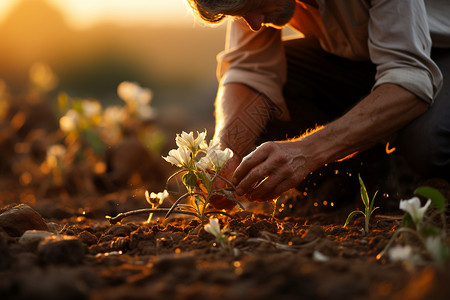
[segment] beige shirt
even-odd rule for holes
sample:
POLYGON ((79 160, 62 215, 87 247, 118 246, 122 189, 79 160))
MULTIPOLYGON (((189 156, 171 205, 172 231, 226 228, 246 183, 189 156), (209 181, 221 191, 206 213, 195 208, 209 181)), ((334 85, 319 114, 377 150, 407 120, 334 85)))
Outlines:
MULTIPOLYGON (((426 7, 423 0, 317 0, 318 10, 298 0, 295 14, 289 25, 305 36, 314 36, 318 38, 323 49, 328 52, 353 60, 371 60, 377 67, 374 88, 385 83, 393 83, 403 87, 428 103, 432 103, 442 84, 442 76, 437 66, 430 58, 430 53, 433 39, 433 46, 450 47, 450 0, 425 0, 426 7)), ((218 66, 217 73, 220 84, 235 82, 243 83, 265 94, 283 112, 278 118, 286 120, 289 116, 282 93, 282 88, 286 78, 286 65, 283 48, 281 30, 265 27, 257 32, 252 32, 243 19, 233 19, 229 24, 225 50, 218 55, 218 66)))

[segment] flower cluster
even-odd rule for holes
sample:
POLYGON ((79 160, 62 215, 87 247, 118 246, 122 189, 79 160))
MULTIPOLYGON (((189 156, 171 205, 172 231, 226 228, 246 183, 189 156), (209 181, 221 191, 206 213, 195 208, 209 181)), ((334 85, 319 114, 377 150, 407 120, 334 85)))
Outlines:
POLYGON ((195 139, 193 132, 187 133, 183 131, 181 134, 177 134, 176 141, 178 148, 169 151, 168 156, 163 157, 166 161, 178 167, 187 169, 189 171, 208 171, 212 170, 216 172, 220 172, 226 162, 233 156, 233 152, 228 147, 224 150, 220 150, 217 143, 215 143, 212 139, 208 146, 205 140, 206 134, 206 130, 202 133, 197 132, 197 136, 195 139), (206 154, 198 159, 200 153, 206 154))
MULTIPOLYGON (((168 155, 162 159, 182 169, 169 178, 169 180, 174 176, 180 173, 184 173, 182 180, 188 192, 179 198, 180 201, 185 198, 190 198, 193 204, 189 206, 202 221, 205 221, 205 215, 210 204, 211 197, 224 197, 238 203, 230 189, 233 185, 219 174, 227 161, 233 156, 233 152, 228 148, 221 150, 216 142, 212 139, 208 144, 206 140, 206 130, 203 132, 197 132, 196 138, 192 131, 188 133, 183 131, 181 134, 177 134, 175 140, 178 148, 169 151, 168 155), (224 181, 229 187, 227 188, 217 189, 213 182, 217 179, 224 181)), ((170 212, 180 203, 177 201, 170 212)))

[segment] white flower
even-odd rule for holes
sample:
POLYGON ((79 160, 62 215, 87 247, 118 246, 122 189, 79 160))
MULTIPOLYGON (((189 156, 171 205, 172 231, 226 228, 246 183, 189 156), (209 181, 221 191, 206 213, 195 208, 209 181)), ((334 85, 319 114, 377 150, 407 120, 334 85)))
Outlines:
POLYGON ((147 88, 141 88, 138 84, 131 82, 125 81, 120 83, 117 89, 117 92, 120 98, 128 104, 132 105, 133 107, 137 107, 136 103, 137 104, 148 104, 151 100, 152 96, 152 92, 147 88))
POLYGON ((103 120, 107 127, 114 126, 116 126, 120 124, 124 121, 126 117, 126 113, 122 107, 116 106, 110 106, 105 109, 103 116, 103 120))
POLYGON ((421 222, 423 218, 423 216, 426 211, 431 203, 431 201, 429 198, 427 202, 423 207, 421 207, 421 203, 419 198, 418 197, 414 197, 408 200, 401 200, 400 203, 400 209, 406 212, 411 216, 414 223, 417 224, 421 222))
POLYGON ((229 159, 233 157, 233 153, 231 149, 227 148, 224 150, 219 150, 215 149, 211 151, 208 152, 208 155, 213 164, 216 171, 220 171, 224 165, 229 159))
POLYGON ((163 157, 166 161, 170 163, 179 167, 188 167, 191 159, 191 150, 187 148, 181 147, 177 148, 179 149, 174 149, 170 150, 167 157, 163 157))
POLYGON ((329 260, 329 258, 320 252, 316 250, 313 253, 313 260, 316 261, 320 262, 324 262, 329 260))
POLYGON ((211 170, 214 169, 214 166, 212 162, 208 156, 204 156, 197 162, 195 164, 197 168, 203 171, 211 170))
POLYGON ((137 115, 140 120, 145 121, 150 121, 155 119, 157 115, 157 111, 152 107, 148 104, 139 104, 137 110, 137 115))
POLYGON ((64 116, 60 118, 60 122, 59 120, 61 130, 64 132, 69 132, 73 131, 77 128, 79 121, 80 117, 78 113, 75 110, 71 109, 72 110, 68 110, 64 116))
POLYGON ((151 192, 150 195, 148 191, 145 192, 145 196, 148 203, 154 207, 162 204, 165 198, 166 199, 169 195, 169 194, 166 189, 162 192, 157 193, 151 192))
MULTIPOLYGON (((163 203, 164 199, 168 197, 170 195, 169 194, 166 189, 162 192, 157 193, 151 192, 151 194, 150 195, 148 191, 145 192, 145 196, 148 203, 151 205, 152 209, 154 209, 156 208, 163 203)), ((150 223, 153 216, 153 212, 151 212, 147 220, 147 223, 150 223)))
POLYGON ((412 261, 413 261, 413 256, 412 247, 408 245, 407 246, 395 245, 397 246, 391 248, 389 251, 389 257, 392 262, 412 261))
POLYGON ((209 223, 204 226, 205 231, 206 231, 215 236, 217 241, 218 241, 222 243, 226 240, 226 237, 222 230, 221 230, 219 222, 217 218, 211 218, 209 223))
POLYGON ((83 115, 88 118, 92 118, 100 115, 102 111, 102 107, 99 101, 83 100, 81 103, 82 107, 83 115))
POLYGON ((66 149, 63 145, 57 144, 50 146, 48 150, 47 151, 46 161, 49 167, 53 169, 58 167, 58 163, 63 159, 66 153, 66 149))
POLYGON ((442 248, 442 244, 441 240, 439 236, 430 236, 426 238, 425 242, 425 246, 428 253, 429 253, 433 260, 437 262, 442 262, 444 259, 444 254, 442 248))
POLYGON ((207 152, 211 150, 218 150, 220 145, 218 141, 213 139, 211 139, 209 145, 206 142, 201 144, 200 147, 200 149, 205 150, 203 151, 207 152))
POLYGON ((194 135, 192 131, 189 133, 184 132, 184 130, 181 134, 177 134, 176 139, 176 143, 178 147, 185 147, 189 149, 193 152, 196 152, 199 148, 203 148, 202 149, 206 147, 206 143, 205 139, 206 135, 206 130, 200 134, 197 130, 197 138, 194 139, 194 135))
POLYGON ((233 152, 228 147, 224 150, 217 149, 215 148, 211 148, 204 157, 201 158, 196 165, 199 169, 204 170, 209 170, 213 169, 217 172, 220 172, 226 162, 233 156, 233 152))

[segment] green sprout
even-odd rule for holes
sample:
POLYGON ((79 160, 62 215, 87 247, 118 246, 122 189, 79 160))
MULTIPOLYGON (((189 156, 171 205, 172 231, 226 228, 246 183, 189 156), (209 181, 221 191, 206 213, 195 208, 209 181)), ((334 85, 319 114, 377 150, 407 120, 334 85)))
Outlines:
POLYGON ((373 196, 371 202, 369 199, 368 193, 364 183, 359 173, 358 175, 360 186, 360 192, 362 201, 365 207, 365 208, 364 212, 359 210, 354 211, 349 214, 343 227, 345 228, 350 222, 355 215, 360 214, 364 215, 365 218, 364 235, 368 234, 369 228, 369 222, 372 215, 375 210, 379 208, 380 207, 372 207, 374 206, 375 198, 378 192, 377 190, 373 196))

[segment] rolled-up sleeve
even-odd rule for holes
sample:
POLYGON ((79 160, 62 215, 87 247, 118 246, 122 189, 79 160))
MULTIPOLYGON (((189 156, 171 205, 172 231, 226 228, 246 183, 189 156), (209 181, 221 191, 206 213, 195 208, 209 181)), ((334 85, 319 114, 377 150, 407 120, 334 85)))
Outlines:
POLYGON ((432 103, 442 85, 442 75, 436 64, 431 60, 430 55, 432 45, 427 20, 426 10, 423 1, 399 0, 395 1, 389 0, 371 0, 372 5, 370 11, 368 48, 371 60, 377 65, 376 82, 374 88, 385 83, 392 83, 401 86, 428 103, 432 103))
POLYGON ((289 115, 282 93, 282 89, 286 79, 286 64, 283 46, 281 39, 281 31, 277 29, 265 27, 256 32, 251 31, 246 23, 241 19, 232 19, 228 25, 228 27, 225 50, 218 54, 217 59, 218 63, 217 72, 217 76, 220 84, 224 85, 228 83, 242 83, 262 93, 272 101, 278 108, 277 118, 287 120, 289 115))

